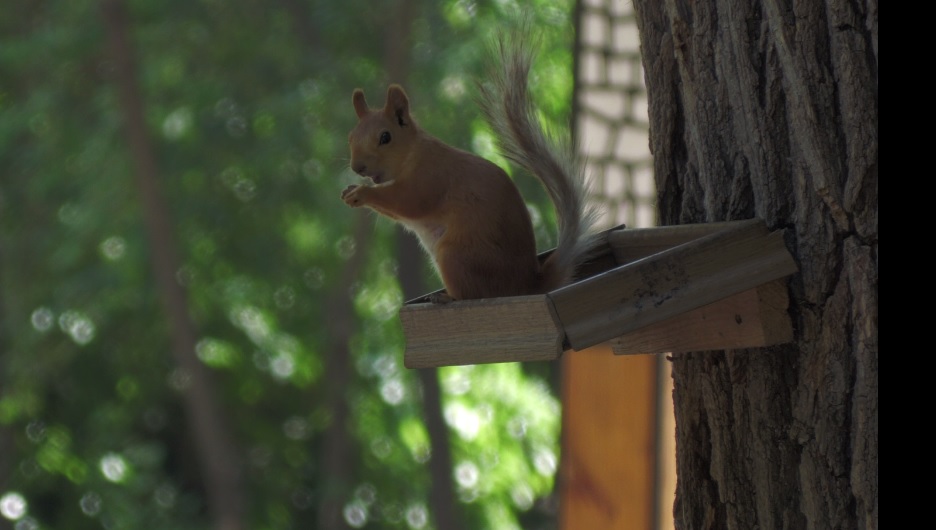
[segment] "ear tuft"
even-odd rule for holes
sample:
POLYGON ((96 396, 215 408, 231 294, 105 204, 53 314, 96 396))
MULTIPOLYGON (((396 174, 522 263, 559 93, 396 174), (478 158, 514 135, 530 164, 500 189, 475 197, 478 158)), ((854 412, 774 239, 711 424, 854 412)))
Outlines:
POLYGON ((409 108, 409 103, 408 98, 403 88, 397 84, 391 84, 388 88, 387 97, 384 109, 384 113, 389 117, 395 118, 400 127, 409 125, 410 121, 409 108))
POLYGON ((353 91, 352 100, 354 108, 359 120, 364 118, 369 112, 369 109, 362 89, 358 88, 353 91))

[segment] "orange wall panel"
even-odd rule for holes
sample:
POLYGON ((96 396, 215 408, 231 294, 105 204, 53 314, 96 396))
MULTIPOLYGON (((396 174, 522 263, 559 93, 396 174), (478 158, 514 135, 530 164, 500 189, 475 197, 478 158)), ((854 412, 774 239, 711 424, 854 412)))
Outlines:
POLYGON ((565 530, 597 529, 606 530, 651 530, 654 523, 654 488, 656 427, 657 359, 654 355, 614 356, 608 346, 600 345, 580 352, 569 351, 564 354, 562 364, 563 420, 562 461, 560 475, 560 529, 565 530))

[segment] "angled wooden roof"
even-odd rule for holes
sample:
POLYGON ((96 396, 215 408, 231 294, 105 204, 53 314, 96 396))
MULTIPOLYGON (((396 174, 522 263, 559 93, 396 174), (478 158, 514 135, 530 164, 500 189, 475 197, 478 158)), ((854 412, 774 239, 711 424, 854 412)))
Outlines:
POLYGON ((548 294, 431 304, 425 296, 405 304, 399 312, 407 342, 403 361, 408 368, 558 359, 566 349, 579 350, 609 341, 616 354, 707 350, 762 346, 792 341, 792 329, 787 312, 787 289, 781 279, 798 271, 784 243, 782 231, 769 232, 762 220, 751 220, 640 229, 615 228, 604 233, 606 244, 576 282, 548 294))

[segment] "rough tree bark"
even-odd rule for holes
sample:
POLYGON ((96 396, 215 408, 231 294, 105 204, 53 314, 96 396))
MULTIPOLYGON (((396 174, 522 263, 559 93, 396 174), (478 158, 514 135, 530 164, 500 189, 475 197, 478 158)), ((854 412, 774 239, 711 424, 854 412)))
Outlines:
POLYGON ((113 60, 118 100, 135 171, 151 253, 153 271, 169 322, 173 357, 178 367, 186 377, 187 383, 182 391, 184 409, 197 451, 209 510, 216 530, 239 530, 245 528, 246 498, 244 489, 240 455, 224 418, 224 412, 211 374, 196 356, 197 331, 189 315, 185 292, 176 279, 176 272, 181 265, 174 239, 169 210, 158 175, 155 151, 145 122, 143 97, 137 79, 137 72, 128 28, 129 21, 124 4, 119 0, 104 0, 101 5, 103 18, 108 36, 109 53, 113 60))
POLYGON ((878 528, 878 339, 877 332, 878 226, 878 12, 876 0, 797 2, 773 0, 638 0, 636 6, 650 107, 651 139, 661 221, 665 225, 761 217, 771 229, 783 229, 800 271, 788 281, 796 341, 782 347, 673 355, 674 401, 677 430, 677 488, 674 515, 677 527, 750 529, 799 528, 833 529, 878 528))

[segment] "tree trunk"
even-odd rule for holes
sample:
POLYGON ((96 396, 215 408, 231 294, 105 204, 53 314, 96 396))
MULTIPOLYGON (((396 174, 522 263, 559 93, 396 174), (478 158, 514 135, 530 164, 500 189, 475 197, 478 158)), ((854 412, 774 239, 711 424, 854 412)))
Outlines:
POLYGON ((174 360, 187 382, 182 391, 188 426, 193 435, 213 525, 218 530, 239 530, 245 528, 246 498, 244 490, 240 456, 224 418, 224 414, 211 374, 196 356, 197 331, 189 315, 185 292, 176 280, 176 272, 181 265, 175 245, 169 211, 159 179, 155 153, 145 122, 143 98, 139 87, 128 27, 129 23, 124 4, 119 0, 103 0, 102 13, 108 35, 110 55, 114 61, 118 98, 134 166, 153 263, 153 271, 168 319, 174 360))
MULTIPOLYGON (((6 299, 0 303, 0 350, 5 353, 0 360, 0 395, 5 395, 12 379, 9 375, 9 365, 13 356, 10 337, 13 328, 7 315, 6 299)), ((12 430, 6 425, 0 424, 0 477, 12 477, 15 461, 15 442, 12 430)), ((5 237, 0 237, 0 286, 6 288, 9 283, 5 281, 8 277, 3 253, 7 247, 5 237)), ((12 521, 2 516, 0 520, 0 530, 8 530, 14 528, 12 521)), ((3 485, 4 490, 12 485, 8 478, 3 485)), ((3 292, 11 292, 5 288, 3 292)))
POLYGON ((373 230, 372 216, 361 210, 354 212, 354 245, 355 251, 343 268, 341 276, 329 294, 327 307, 333 318, 329 320, 324 380, 326 387, 326 408, 330 414, 330 425, 324 436, 323 450, 320 456, 322 469, 322 488, 317 519, 319 528, 327 529, 349 528, 342 516, 342 505, 351 499, 353 442, 349 429, 350 414, 348 390, 353 371, 349 343, 355 330, 357 320, 351 290, 352 284, 360 278, 369 255, 373 230))
POLYGON ((650 106, 651 140, 661 223, 667 225, 760 217, 773 229, 785 229, 788 246, 800 269, 788 282, 796 340, 782 347, 673 355, 674 401, 677 430, 677 488, 674 515, 678 529, 878 528, 878 338, 877 334, 878 42, 877 1, 778 2, 774 0, 639 0, 636 5, 650 106))
MULTIPOLYGON (((449 433, 443 414, 442 398, 437 369, 420 369, 417 374, 422 390, 423 415, 430 442, 430 459, 428 464, 430 477, 429 508, 433 522, 437 528, 447 530, 460 530, 462 526, 456 501, 449 433)), ((391 16, 394 21, 388 25, 384 36, 385 42, 384 64, 390 82, 405 84, 409 74, 412 26, 417 12, 417 2, 413 0, 396 0, 391 16)), ((427 292, 423 272, 425 268, 425 254, 414 235, 397 226, 396 250, 399 263, 399 278, 405 299, 418 296, 427 292)))
MULTIPOLYGON (((419 369, 417 373, 422 389, 423 415, 430 441, 430 453, 429 470, 431 487, 429 493, 429 508, 436 527, 445 530, 460 530, 462 526, 456 501, 449 431, 444 419, 438 369, 419 369)), ((422 273, 425 265, 424 254, 415 236, 398 227, 397 238, 397 252, 399 259, 399 277, 402 290, 406 299, 421 295, 427 291, 422 273)))

